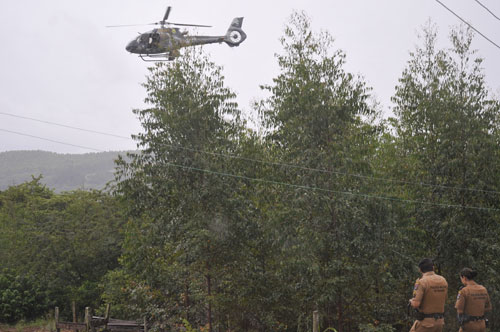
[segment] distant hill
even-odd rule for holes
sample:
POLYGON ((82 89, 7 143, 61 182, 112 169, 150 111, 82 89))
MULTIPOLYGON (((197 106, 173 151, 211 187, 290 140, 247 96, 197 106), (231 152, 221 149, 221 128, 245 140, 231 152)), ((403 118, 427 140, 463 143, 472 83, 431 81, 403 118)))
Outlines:
POLYGON ((16 185, 31 180, 33 176, 43 175, 41 182, 58 192, 80 189, 103 189, 107 183, 114 178, 114 170, 115 166, 114 161, 120 154, 125 156, 126 152, 110 152, 79 154, 61 154, 43 151, 11 151, 0 153, 0 190, 6 190, 9 186, 16 185))

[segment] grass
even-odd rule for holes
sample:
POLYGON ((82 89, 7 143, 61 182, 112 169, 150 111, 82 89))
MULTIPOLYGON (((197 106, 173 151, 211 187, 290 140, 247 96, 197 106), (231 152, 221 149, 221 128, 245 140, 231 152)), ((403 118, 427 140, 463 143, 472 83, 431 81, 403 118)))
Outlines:
POLYGON ((20 321, 14 325, 0 325, 0 331, 18 332, 31 331, 47 331, 54 332, 54 319, 38 319, 34 321, 20 321))

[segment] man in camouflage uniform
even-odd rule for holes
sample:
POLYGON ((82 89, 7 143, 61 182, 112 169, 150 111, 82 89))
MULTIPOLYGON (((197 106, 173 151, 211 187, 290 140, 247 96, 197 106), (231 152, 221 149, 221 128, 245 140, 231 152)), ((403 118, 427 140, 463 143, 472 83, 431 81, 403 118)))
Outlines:
POLYGON ((423 276, 417 280, 414 288, 413 297, 410 301, 410 305, 417 310, 417 319, 409 332, 442 332, 444 324, 444 306, 447 295, 448 285, 444 277, 435 274, 433 260, 426 258, 419 262, 419 269, 423 276))

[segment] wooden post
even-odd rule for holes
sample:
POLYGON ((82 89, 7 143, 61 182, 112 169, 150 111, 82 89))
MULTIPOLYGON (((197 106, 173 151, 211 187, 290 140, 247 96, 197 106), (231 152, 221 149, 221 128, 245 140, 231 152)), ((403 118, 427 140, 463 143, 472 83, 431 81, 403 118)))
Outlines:
MULTIPOLYGON (((73 318, 73 322, 76 323, 77 323, 76 305, 76 302, 74 301, 72 301, 72 306, 73 318)), ((74 331, 79 332, 79 330, 77 329, 74 331)))
POLYGON ((105 317, 104 317, 107 323, 109 320, 110 310, 110 306, 109 302, 106 306, 105 315, 105 317))
POLYGON ((146 317, 144 317, 144 332, 148 332, 147 329, 147 324, 146 317))
POLYGON ((85 309, 85 318, 86 332, 89 332, 91 328, 90 323, 91 325, 90 309, 91 308, 87 307, 85 309))
POLYGON ((73 323, 76 323, 77 322, 76 313, 76 305, 75 301, 72 301, 72 307, 73 319, 73 323))
POLYGON ((105 332, 108 328, 108 326, 110 311, 110 306, 109 302, 106 306, 105 317, 104 317, 105 319, 105 323, 104 328, 105 332))
POLYGON ((56 305, 55 310, 55 328, 57 332, 60 332, 60 328, 58 328, 59 316, 59 309, 56 305))
POLYGON ((319 332, 319 313, 316 309, 314 312, 313 310, 313 332, 319 332))

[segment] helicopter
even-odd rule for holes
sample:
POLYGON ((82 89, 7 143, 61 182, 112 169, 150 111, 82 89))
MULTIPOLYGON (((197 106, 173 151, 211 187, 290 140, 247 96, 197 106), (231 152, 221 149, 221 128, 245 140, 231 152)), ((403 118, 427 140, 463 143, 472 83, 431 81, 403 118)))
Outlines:
MULTIPOLYGON (((171 61, 180 55, 180 49, 184 47, 224 42, 231 47, 239 46, 247 37, 245 33, 242 29, 243 17, 237 17, 233 19, 225 35, 217 36, 209 36, 189 35, 187 31, 182 31, 176 26, 205 27, 212 27, 205 25, 167 22, 172 7, 168 6, 162 20, 158 22, 141 25, 160 25, 160 27, 150 31, 143 33, 128 43, 125 49, 129 52, 134 54, 138 54, 141 59, 145 61, 171 61)), ((115 27, 136 26, 138 25, 115 25, 106 27, 115 27)))

